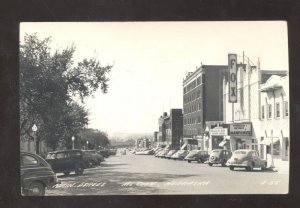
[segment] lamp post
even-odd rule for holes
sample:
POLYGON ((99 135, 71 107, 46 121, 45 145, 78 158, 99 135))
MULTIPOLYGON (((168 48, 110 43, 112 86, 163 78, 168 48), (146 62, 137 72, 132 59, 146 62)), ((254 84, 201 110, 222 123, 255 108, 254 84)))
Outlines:
MULTIPOLYGON (((32 127, 33 134, 34 140, 35 143, 36 141, 36 153, 39 154, 39 144, 36 140, 36 137, 37 127, 35 123, 32 127)), ((29 146, 29 153, 30 151, 30 141, 29 144, 28 148, 29 146)))
POLYGON ((271 130, 271 168, 272 168, 276 167, 274 166, 273 153, 273 130, 271 130))
POLYGON ((74 149, 74 145, 75 137, 73 135, 71 139, 72 139, 72 149, 74 149))
POLYGON ((88 147, 89 141, 86 141, 87 147, 86 149, 88 150, 88 147))
POLYGON ((208 150, 208 146, 210 146, 206 144, 209 143, 209 128, 207 125, 205 129, 205 134, 204 143, 206 147, 207 152, 208 150))

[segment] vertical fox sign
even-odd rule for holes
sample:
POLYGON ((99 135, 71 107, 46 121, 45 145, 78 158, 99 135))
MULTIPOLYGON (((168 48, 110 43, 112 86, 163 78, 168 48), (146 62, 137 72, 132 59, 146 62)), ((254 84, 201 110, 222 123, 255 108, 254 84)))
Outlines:
POLYGON ((237 101, 237 55, 235 54, 228 54, 228 58, 229 76, 229 102, 232 103, 236 103, 237 101))

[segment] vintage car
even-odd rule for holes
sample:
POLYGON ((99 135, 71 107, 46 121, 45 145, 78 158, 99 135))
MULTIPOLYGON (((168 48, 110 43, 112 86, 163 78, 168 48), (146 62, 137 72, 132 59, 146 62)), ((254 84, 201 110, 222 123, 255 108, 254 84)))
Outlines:
POLYGON ((249 171, 252 171, 254 167, 255 168, 261 168, 261 170, 262 170, 266 169, 267 165, 267 161, 260 158, 258 152, 255 150, 244 149, 241 149, 234 151, 233 154, 229 160, 228 160, 226 165, 229 166, 230 170, 234 170, 235 167, 240 167, 244 168, 249 171))
POLYGON ((78 175, 82 175, 84 171, 85 166, 83 158, 83 152, 80 150, 63 150, 65 151, 61 151, 49 152, 47 156, 46 155, 46 160, 51 166, 55 173, 64 173, 65 175, 69 175, 71 171, 76 171, 74 172, 78 175))
POLYGON ((210 152, 208 163, 210 167, 211 166, 214 164, 221 164, 222 166, 226 166, 227 159, 228 160, 231 156, 232 155, 231 151, 223 149, 215 149, 210 152))
POLYGON ((88 150, 82 150, 83 154, 83 159, 85 166, 85 168, 90 168, 94 167, 98 165, 98 161, 96 157, 93 153, 88 150))
POLYGON ((189 151, 187 150, 179 150, 171 156, 171 159, 178 160, 183 160, 189 153, 189 151))
POLYGON ((96 165, 100 165, 101 162, 105 161, 104 157, 99 153, 95 150, 86 150, 89 152, 93 155, 95 159, 96 165))
POLYGON ((154 150, 150 149, 143 149, 136 151, 135 154, 138 155, 153 155, 154 154, 154 150))
POLYGON ((45 189, 46 187, 50 188, 59 182, 58 181, 56 175, 49 164, 41 157, 38 155, 31 153, 25 152, 21 152, 20 158, 21 172, 21 183, 22 195, 29 196, 41 196, 45 195, 45 189))
POLYGON ((168 149, 162 149, 164 150, 159 151, 157 155, 156 156, 156 157, 163 158, 165 157, 170 150, 168 149))
POLYGON ((157 157, 160 152, 164 150, 164 148, 159 148, 155 150, 154 156, 157 157))
POLYGON ((96 151, 101 154, 103 157, 108 158, 109 156, 110 155, 108 150, 106 149, 103 149, 96 151))
POLYGON ((208 160, 209 156, 208 152, 203 150, 193 150, 183 159, 189 162, 190 164, 193 161, 197 161, 199 163, 203 163, 208 160))
POLYGON ((179 150, 170 150, 165 157, 165 158, 170 159, 172 158, 170 157, 178 151, 179 150))

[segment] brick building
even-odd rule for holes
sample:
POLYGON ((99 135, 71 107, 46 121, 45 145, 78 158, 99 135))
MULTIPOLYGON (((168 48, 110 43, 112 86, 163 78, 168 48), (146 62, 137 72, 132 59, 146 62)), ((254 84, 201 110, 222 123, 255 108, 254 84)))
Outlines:
POLYGON ((161 146, 164 145, 169 145, 173 149, 179 149, 180 147, 180 141, 182 140, 183 132, 183 118, 182 109, 171 109, 170 111, 170 115, 169 115, 165 112, 159 119, 159 128, 158 139, 157 144, 161 146))
POLYGON ((201 144, 198 145, 205 149, 204 145, 203 136, 205 132, 205 123, 208 121, 223 121, 223 78, 228 76, 228 65, 202 65, 193 72, 189 72, 183 81, 183 134, 185 138, 193 138, 197 139, 201 144))

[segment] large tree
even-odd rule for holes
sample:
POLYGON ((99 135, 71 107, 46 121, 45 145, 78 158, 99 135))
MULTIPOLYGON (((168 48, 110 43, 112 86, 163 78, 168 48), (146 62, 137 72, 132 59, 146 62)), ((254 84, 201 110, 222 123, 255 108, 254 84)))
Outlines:
POLYGON ((105 147, 105 148, 109 146, 110 144, 107 133, 96 129, 92 129, 88 128, 90 129, 85 129, 81 130, 76 139, 77 140, 76 145, 77 148, 81 148, 86 147, 87 143, 86 143, 88 140, 88 148, 91 149, 97 149, 105 147))
POLYGON ((32 139, 32 133, 31 128, 35 123, 38 127, 37 136, 37 141, 43 139, 55 150, 60 142, 65 143, 64 140, 70 139, 71 135, 76 134, 88 124, 88 111, 82 106, 85 98, 91 96, 100 87, 103 93, 107 92, 109 80, 107 76, 113 65, 109 65, 102 67, 99 62, 94 58, 84 59, 78 63, 74 63, 73 56, 76 49, 74 45, 61 50, 51 50, 50 46, 51 38, 39 39, 36 34, 28 35, 26 34, 22 43, 20 43, 20 125, 21 139, 32 139))

